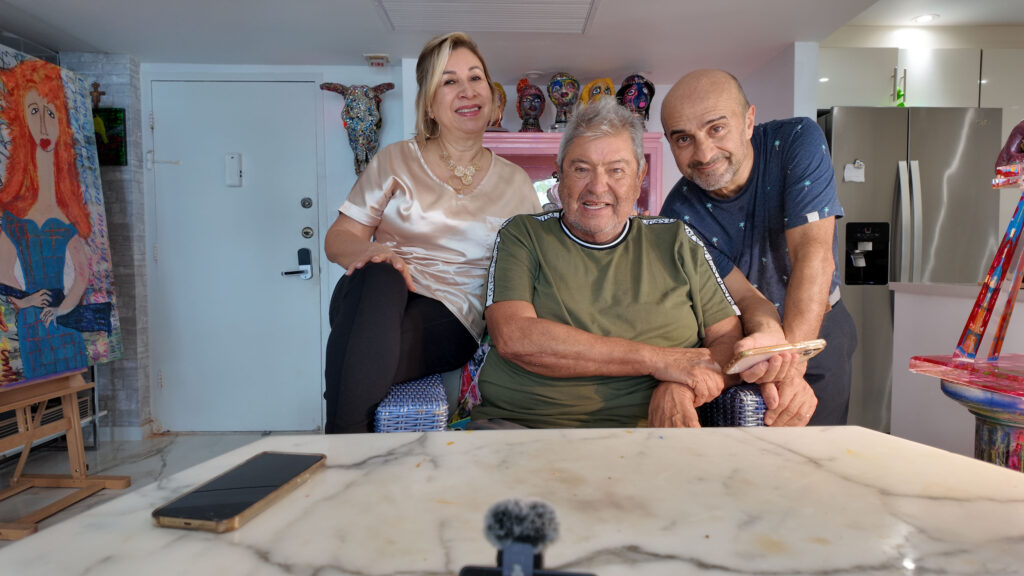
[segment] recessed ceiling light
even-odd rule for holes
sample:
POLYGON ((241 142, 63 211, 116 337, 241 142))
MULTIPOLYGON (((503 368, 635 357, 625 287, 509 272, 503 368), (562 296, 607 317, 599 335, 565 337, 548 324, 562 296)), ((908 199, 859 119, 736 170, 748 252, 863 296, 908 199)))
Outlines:
POLYGON ((820 83, 827 83, 830 79, 827 77, 820 77, 819 80, 820 83))
POLYGON ((932 22, 939 18, 939 14, 926 14, 915 17, 911 21, 918 24, 924 24, 932 22))

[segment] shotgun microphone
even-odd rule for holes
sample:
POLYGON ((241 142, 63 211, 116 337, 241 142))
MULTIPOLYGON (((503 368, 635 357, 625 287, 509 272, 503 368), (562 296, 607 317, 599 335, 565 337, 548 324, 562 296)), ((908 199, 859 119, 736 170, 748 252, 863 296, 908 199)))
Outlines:
POLYGON ((497 502, 486 512, 484 533, 488 541, 498 549, 497 567, 466 566, 459 572, 460 576, 594 576, 590 574, 543 570, 543 549, 558 538, 559 526, 556 513, 551 505, 541 500, 525 500, 513 498, 497 502))

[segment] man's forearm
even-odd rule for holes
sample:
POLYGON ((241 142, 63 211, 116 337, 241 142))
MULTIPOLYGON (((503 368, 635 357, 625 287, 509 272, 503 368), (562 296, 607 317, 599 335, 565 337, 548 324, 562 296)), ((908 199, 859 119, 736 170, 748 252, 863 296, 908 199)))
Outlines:
POLYGON ((822 321, 829 306, 828 300, 834 266, 831 255, 826 263, 822 262, 811 265, 795 267, 786 292, 783 328, 788 341, 795 342, 818 338, 822 321))
MULTIPOLYGON (((677 382, 693 387, 700 397, 714 387, 721 389, 721 367, 713 361, 711 351, 705 348, 662 347, 625 339, 598 335, 560 323, 538 318, 532 304, 522 301, 504 301, 489 306, 485 313, 495 349, 501 357, 530 371, 545 376, 559 378, 598 376, 650 376, 660 381, 677 382)), ((704 328, 711 342, 717 334, 732 330, 735 338, 739 333, 739 323, 735 316, 704 328)))
POLYGON ((657 347, 624 339, 600 336, 559 323, 539 318, 526 318, 503 323, 502 331, 492 334, 493 342, 498 353, 504 358, 530 371, 547 377, 562 378, 597 376, 628 376, 651 375, 661 349, 657 347))
POLYGON ((775 306, 755 288, 749 282, 739 269, 734 267, 724 279, 727 288, 741 312, 740 318, 743 330, 743 334, 748 335, 756 333, 771 334, 777 334, 781 340, 784 336, 780 319, 775 306))
POLYGON ((786 291, 783 324, 787 340, 794 342, 817 338, 824 315, 828 310, 829 291, 835 269, 833 246, 835 220, 834 216, 786 230, 786 238, 791 264, 791 272, 786 291))

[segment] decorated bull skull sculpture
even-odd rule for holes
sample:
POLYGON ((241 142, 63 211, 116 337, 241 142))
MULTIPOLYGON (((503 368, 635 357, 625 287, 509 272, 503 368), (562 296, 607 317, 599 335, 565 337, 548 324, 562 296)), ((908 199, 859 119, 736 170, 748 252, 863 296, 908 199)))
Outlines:
POLYGON ((340 93, 345 99, 345 105, 341 113, 342 118, 354 156, 355 172, 360 175, 379 148, 379 130, 382 124, 382 119, 380 111, 381 94, 394 88, 394 83, 383 83, 372 87, 365 85, 355 85, 347 86, 335 83, 321 83, 320 89, 340 93))

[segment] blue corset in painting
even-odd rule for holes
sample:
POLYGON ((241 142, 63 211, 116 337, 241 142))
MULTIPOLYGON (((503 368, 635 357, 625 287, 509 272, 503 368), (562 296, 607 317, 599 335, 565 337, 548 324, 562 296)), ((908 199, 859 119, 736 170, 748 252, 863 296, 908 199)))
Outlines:
MULTIPOLYGON (((51 306, 56 306, 64 297, 64 273, 67 244, 78 234, 75 226, 51 217, 40 226, 32 220, 19 218, 5 211, 2 221, 2 228, 15 247, 24 278, 26 294, 31 294, 40 290, 50 290, 52 299, 51 306)), ((16 318, 18 341, 25 379, 31 379, 87 367, 87 356, 83 337, 78 331, 67 328, 56 321, 47 326, 40 320, 41 307, 26 307, 18 310, 16 318)))

